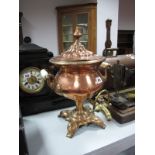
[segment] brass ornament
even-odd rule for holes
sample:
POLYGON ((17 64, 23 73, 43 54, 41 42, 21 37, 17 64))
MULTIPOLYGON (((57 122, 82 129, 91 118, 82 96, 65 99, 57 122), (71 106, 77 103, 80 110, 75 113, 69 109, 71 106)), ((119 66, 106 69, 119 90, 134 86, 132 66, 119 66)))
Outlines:
POLYGON ((96 95, 95 100, 91 99, 89 99, 90 103, 93 105, 93 109, 98 112, 102 112, 105 116, 108 121, 112 120, 112 116, 108 108, 109 105, 111 105, 110 100, 109 92, 105 89, 102 90, 96 95))
POLYGON ((93 54, 93 52, 86 50, 84 46, 80 43, 79 39, 82 35, 80 31, 79 32, 79 27, 76 27, 75 33, 74 34, 75 42, 71 45, 69 49, 58 56, 50 59, 49 62, 50 62, 60 68, 59 69, 59 70, 55 77, 49 75, 47 79, 47 82, 50 88, 55 90, 56 94, 62 95, 70 99, 75 101, 76 105, 76 108, 72 110, 67 110, 60 112, 59 116, 65 118, 69 123, 67 128, 68 132, 67 133, 67 137, 72 137, 80 126, 86 125, 93 124, 97 125, 102 128, 106 128, 103 122, 99 117, 95 116, 94 112, 88 108, 83 107, 84 101, 87 99, 92 97, 96 91, 98 91, 102 88, 104 83, 104 79, 98 69, 99 65, 106 59, 104 57, 93 54))

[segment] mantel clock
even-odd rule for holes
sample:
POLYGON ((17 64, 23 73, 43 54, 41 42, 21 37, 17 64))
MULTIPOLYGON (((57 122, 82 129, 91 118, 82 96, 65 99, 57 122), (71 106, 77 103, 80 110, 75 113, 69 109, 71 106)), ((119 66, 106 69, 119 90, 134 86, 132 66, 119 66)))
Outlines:
POLYGON ((63 97, 58 95, 51 90, 41 76, 40 71, 41 69, 45 69, 50 70, 53 74, 57 74, 57 69, 51 65, 49 65, 49 60, 52 56, 53 58, 53 53, 48 51, 47 49, 39 46, 35 44, 31 43, 31 38, 26 36, 23 40, 21 18, 23 14, 21 12, 20 14, 20 22, 19 27, 20 29, 19 54, 19 101, 22 115, 24 116, 42 112, 63 108, 74 105, 72 101, 63 97))

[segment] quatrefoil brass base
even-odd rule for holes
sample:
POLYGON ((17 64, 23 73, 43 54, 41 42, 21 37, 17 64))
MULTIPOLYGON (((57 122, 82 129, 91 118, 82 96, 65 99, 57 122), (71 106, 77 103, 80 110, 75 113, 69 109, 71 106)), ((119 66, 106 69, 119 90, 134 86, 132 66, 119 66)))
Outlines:
POLYGON ((59 117, 61 117, 68 121, 69 122, 68 125, 67 129, 68 131, 66 136, 70 138, 72 138, 76 131, 76 130, 82 126, 92 124, 94 124, 102 128, 105 128, 105 124, 103 122, 99 117, 95 115, 93 111, 92 111, 88 108, 84 107, 82 111, 78 111, 77 109, 61 111, 59 115, 59 117))

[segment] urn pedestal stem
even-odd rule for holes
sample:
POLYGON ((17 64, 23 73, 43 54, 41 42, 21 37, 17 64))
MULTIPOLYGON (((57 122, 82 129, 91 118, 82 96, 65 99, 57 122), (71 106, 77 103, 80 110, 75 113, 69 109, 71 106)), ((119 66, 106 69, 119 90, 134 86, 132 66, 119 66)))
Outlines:
POLYGON ((83 110, 83 104, 84 100, 83 100, 79 98, 75 100, 76 106, 78 112, 82 112, 83 110))

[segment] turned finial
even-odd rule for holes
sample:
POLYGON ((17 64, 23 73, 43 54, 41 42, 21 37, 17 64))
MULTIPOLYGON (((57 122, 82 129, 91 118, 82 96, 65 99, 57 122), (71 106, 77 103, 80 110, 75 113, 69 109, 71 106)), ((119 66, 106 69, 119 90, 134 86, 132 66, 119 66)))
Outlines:
POLYGON ((77 39, 79 39, 82 35, 80 28, 81 27, 76 26, 75 32, 74 32, 73 36, 77 39))

